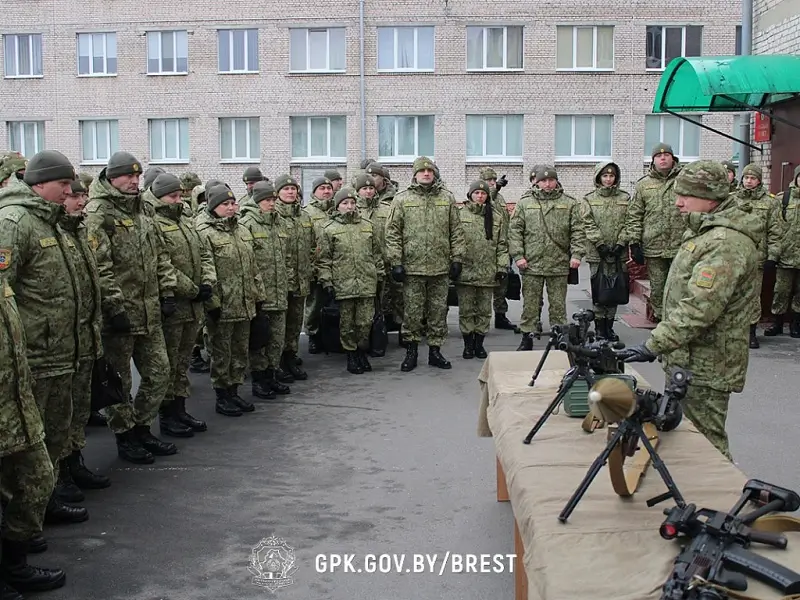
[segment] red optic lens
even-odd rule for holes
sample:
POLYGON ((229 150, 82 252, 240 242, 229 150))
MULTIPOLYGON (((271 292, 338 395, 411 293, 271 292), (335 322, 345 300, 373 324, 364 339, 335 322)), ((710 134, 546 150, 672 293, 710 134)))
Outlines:
POLYGON ((661 530, 661 534, 663 538, 671 539, 677 536, 677 529, 674 525, 670 524, 663 524, 661 530))

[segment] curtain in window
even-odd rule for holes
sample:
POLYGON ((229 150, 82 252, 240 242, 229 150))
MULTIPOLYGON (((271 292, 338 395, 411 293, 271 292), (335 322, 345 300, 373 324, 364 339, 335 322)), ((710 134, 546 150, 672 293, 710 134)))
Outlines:
POLYGON ((479 157, 484 156, 483 143, 483 129, 484 121, 482 116, 466 116, 466 156, 479 157))
POLYGON ((574 68, 573 59, 573 27, 569 26, 559 26, 557 29, 557 43, 556 50, 557 68, 564 69, 574 68))
POLYGON ((596 53, 597 61, 596 68, 608 69, 613 68, 614 64, 614 28, 609 26, 596 27, 596 37, 597 49, 596 53))
POLYGON ((308 125, 306 118, 292 117, 291 120, 292 158, 303 158, 309 156, 307 131, 308 125))
POLYGON ((388 116, 380 116, 378 119, 378 130, 379 144, 378 155, 381 157, 392 157, 396 155, 395 148, 395 118, 388 116))
POLYGON ((580 27, 576 29, 577 46, 576 59, 576 66, 579 68, 594 68, 594 31, 592 27, 580 27))
POLYGON ((310 118, 310 156, 314 156, 321 157, 328 156, 328 120, 325 118, 310 118))
POLYGON ((345 32, 345 28, 336 28, 327 30, 329 34, 330 70, 345 70, 346 55, 345 32))
POLYGON ((415 32, 413 27, 401 27, 396 29, 397 43, 397 63, 396 68, 401 69, 411 69, 415 68, 415 42, 414 44, 415 32))
POLYGON ((483 28, 479 27, 467 27, 467 64, 469 69, 479 69, 484 68, 483 57, 483 28))
POLYGON ((486 31, 486 68, 501 68, 505 67, 504 58, 504 28, 487 28, 486 31))
POLYGON ((523 64, 523 27, 506 27, 507 37, 507 68, 522 68, 523 64))

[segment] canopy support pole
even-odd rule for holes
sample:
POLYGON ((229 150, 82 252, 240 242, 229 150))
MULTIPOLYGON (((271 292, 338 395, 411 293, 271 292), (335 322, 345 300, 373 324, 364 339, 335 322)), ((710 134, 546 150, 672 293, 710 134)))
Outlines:
POLYGON ((686 117, 667 108, 662 108, 665 112, 683 120, 689 122, 702 128, 722 136, 735 142, 743 144, 763 154, 763 148, 755 145, 722 132, 700 122, 695 121, 686 117))
POLYGON ((800 124, 795 123, 781 117, 776 116, 771 112, 739 101, 724 94, 719 96, 737 104, 746 109, 758 112, 768 117, 772 120, 786 124, 797 129, 800 129, 800 124))

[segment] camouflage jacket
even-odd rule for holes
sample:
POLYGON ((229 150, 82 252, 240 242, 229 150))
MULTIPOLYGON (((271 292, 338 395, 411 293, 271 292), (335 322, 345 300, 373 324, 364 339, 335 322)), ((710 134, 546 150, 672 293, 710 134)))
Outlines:
MULTIPOLYGON (((201 205, 198 200, 200 195, 205 193, 205 185, 198 185, 193 188, 188 202, 188 206, 193 216, 195 216, 205 208, 205 203, 201 205)), ((186 203, 186 200, 183 201, 186 203)))
POLYGON ((749 355, 748 334, 758 272, 758 244, 760 237, 758 218, 747 206, 741 206, 730 197, 709 214, 690 213, 682 245, 674 259, 666 282, 664 298, 664 320, 655 328, 646 344, 655 354, 663 354, 665 370, 677 365, 693 373, 692 385, 707 387, 724 392, 740 392, 744 387, 749 355))
POLYGON ((313 222, 310 216, 302 210, 299 202, 287 204, 279 200, 275 204, 277 213, 284 219, 284 225, 287 236, 284 252, 287 269, 287 282, 289 293, 296 297, 306 297, 310 292, 311 282, 315 265, 315 253, 317 245, 313 222))
MULTIPOLYGON (((302 210, 311 218, 314 230, 314 238, 313 243, 317 246, 322 226, 330 219, 334 204, 332 199, 328 201, 321 200, 312 195, 310 202, 302 210)), ((317 280, 317 274, 316 257, 312 268, 312 275, 313 279, 317 280)))
POLYGON ((386 225, 390 210, 389 205, 381 203, 376 194, 376 196, 370 200, 359 196, 357 203, 357 207, 360 215, 373 224, 373 230, 379 246, 381 250, 381 256, 384 263, 384 273, 388 273, 391 269, 386 254, 386 225))
POLYGON ((448 274, 452 262, 463 263, 466 249, 464 235, 454 197, 438 181, 427 188, 413 182, 407 189, 396 195, 392 203, 386 227, 386 239, 387 257, 391 266, 403 265, 408 275, 435 276, 448 274))
MULTIPOLYGON (((465 236, 466 246, 462 272, 458 280, 458 284, 480 287, 494 287, 497 283, 494 276, 499 272, 506 273, 509 263, 507 236, 507 223, 502 217, 500 210, 496 210, 490 205, 481 205, 468 200, 459 210, 459 214, 465 236), (484 222, 484 215, 486 210, 493 210, 492 239, 486 239, 486 230, 484 222)), ((501 207, 502 213, 506 211, 501 207)))
POLYGON ((387 181, 386 186, 383 190, 379 191, 376 190, 376 197, 378 198, 378 202, 385 205, 390 206, 398 192, 397 187, 392 183, 387 181))
POLYGON ((252 236, 255 261, 261 277, 265 294, 264 310, 271 311, 285 311, 288 307, 288 278, 284 249, 289 237, 285 227, 285 221, 276 211, 264 212, 253 201, 242 204, 240 215, 240 224, 248 229, 252 236))
POLYGON ((0 271, 14 291, 18 308, 25 330, 28 363, 35 377, 40 378, 51 377, 74 372, 78 364, 78 354, 81 298, 79 281, 73 264, 69 238, 58 224, 65 213, 62 206, 44 200, 25 184, 18 181, 0 191, 0 271))
POLYGON ((71 257, 76 273, 81 301, 79 309, 79 344, 78 355, 80 360, 95 360, 103 355, 102 336, 102 311, 101 296, 97 266, 94 254, 89 246, 84 216, 74 216, 65 214, 60 221, 61 227, 69 237, 68 242, 71 257))
POLYGON ((13 289, 0 273, 0 458, 23 451, 44 440, 44 429, 39 410, 32 392, 33 378, 28 364, 25 332, 15 299, 13 289))
POLYGON ((253 248, 253 238, 248 229, 239 223, 238 217, 219 218, 204 211, 196 216, 196 230, 207 251, 212 255, 217 278, 212 299, 206 303, 206 310, 221 308, 220 322, 238 322, 251 320, 256 314, 256 303, 266 300, 261 277, 256 264, 253 248))
POLYGON ((183 202, 172 205, 156 198, 149 189, 143 194, 143 198, 154 211, 154 220, 160 235, 162 246, 166 251, 175 270, 176 281, 175 294, 177 305, 177 311, 164 322, 170 324, 195 322, 201 323, 204 311, 201 303, 193 301, 199 291, 199 285, 203 283, 213 285, 217 282, 213 258, 199 237, 191 211, 183 202))
MULTIPOLYGON (((596 184, 595 190, 584 197, 581 203, 581 221, 586 242, 584 248, 586 261, 590 263, 598 263, 602 260, 597 249, 601 244, 613 247, 617 244, 627 245, 626 230, 626 218, 631 195, 615 186, 607 188, 596 184)), ((627 254, 622 257, 623 263, 626 259, 627 254)))
POLYGON ((383 262, 381 250, 371 222, 362 218, 357 212, 347 214, 335 213, 322 228, 319 250, 319 281, 323 287, 333 286, 337 299, 368 298, 376 295, 377 285, 383 274, 383 262))
POLYGON ((583 253, 583 236, 580 219, 579 206, 576 200, 557 189, 552 192, 544 192, 537 189, 530 195, 524 195, 520 200, 510 221, 508 237, 509 253, 515 262, 524 257, 528 263, 528 268, 521 271, 521 275, 553 276, 568 275, 570 259, 581 260, 583 253))
POLYGON ((673 190, 674 180, 681 168, 676 164, 668 175, 663 175, 651 166, 651 171, 637 182, 633 198, 629 206, 626 226, 628 239, 631 244, 641 244, 645 257, 656 258, 671 258, 675 256, 680 246, 682 237, 686 227, 683 219, 675 204, 676 200, 673 190))
POLYGON ((749 204, 754 215, 758 218, 761 235, 758 245, 759 253, 759 269, 763 268, 764 261, 769 260, 777 261, 784 232, 785 224, 781 214, 781 205, 779 200, 765 190, 761 184, 751 191, 741 187, 733 192, 732 196, 740 205, 749 204))
POLYGON ((139 195, 124 194, 109 184, 104 171, 92 182, 89 192, 89 202, 86 206, 89 243, 95 253, 98 268, 104 316, 108 319, 125 311, 132 325, 131 335, 139 335, 149 333, 162 326, 160 306, 160 297, 173 297, 177 284, 175 270, 162 243, 154 221, 149 214, 153 210, 146 206, 139 195))
POLYGON ((496 188, 492 192, 491 197, 491 203, 497 207, 505 207, 506 203, 505 199, 501 192, 496 188))
MULTIPOLYGON (((790 197, 786 207, 784 223, 782 226, 784 234, 778 252, 778 265, 785 268, 800 269, 800 189, 792 185, 790 188, 790 197)), ((784 193, 780 193, 776 199, 781 211, 783 209, 783 199, 784 193)))

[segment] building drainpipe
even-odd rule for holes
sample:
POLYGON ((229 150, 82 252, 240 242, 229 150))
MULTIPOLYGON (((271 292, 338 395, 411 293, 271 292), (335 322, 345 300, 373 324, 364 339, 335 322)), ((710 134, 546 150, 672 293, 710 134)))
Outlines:
MULTIPOLYGON (((752 30, 753 20, 753 0, 742 0, 742 20, 741 43, 741 55, 748 56, 752 54, 752 42, 753 34, 752 30)), ((741 179, 743 168, 752 161, 750 156, 751 152, 750 147, 740 143, 739 148, 739 153, 738 178, 741 179)), ((750 124, 751 112, 746 112, 741 120, 740 127, 740 139, 746 141, 750 142, 750 124)))
POLYGON ((360 22, 360 81, 360 109, 361 131, 361 157, 363 161, 366 157, 366 109, 365 86, 365 51, 364 47, 365 43, 365 0, 359 0, 360 22))

